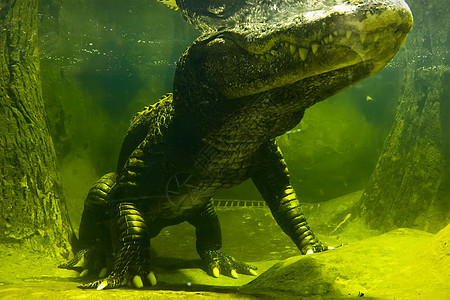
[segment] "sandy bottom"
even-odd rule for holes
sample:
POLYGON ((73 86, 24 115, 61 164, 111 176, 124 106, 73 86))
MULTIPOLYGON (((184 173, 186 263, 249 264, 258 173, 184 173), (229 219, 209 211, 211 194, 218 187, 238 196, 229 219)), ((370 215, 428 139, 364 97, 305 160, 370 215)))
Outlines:
POLYGON ((326 204, 305 206, 305 212, 320 238, 332 246, 344 245, 334 250, 307 256, 300 256, 295 246, 281 231, 273 220, 268 209, 247 207, 217 209, 222 225, 224 245, 223 250, 240 260, 248 262, 258 267, 259 277, 240 275, 238 279, 222 276, 216 279, 209 276, 203 271, 195 249, 195 230, 188 224, 182 224, 165 229, 152 243, 158 255, 154 260, 155 272, 159 283, 155 287, 138 290, 127 288, 99 291, 78 289, 78 285, 87 280, 79 278, 77 272, 57 269, 60 260, 0 245, 0 299, 189 299, 311 299, 334 298, 416 299, 450 299, 450 225, 435 235, 413 229, 399 229, 381 235, 364 227, 360 221, 345 214, 345 209, 360 197, 356 193, 340 199, 333 200, 326 204))

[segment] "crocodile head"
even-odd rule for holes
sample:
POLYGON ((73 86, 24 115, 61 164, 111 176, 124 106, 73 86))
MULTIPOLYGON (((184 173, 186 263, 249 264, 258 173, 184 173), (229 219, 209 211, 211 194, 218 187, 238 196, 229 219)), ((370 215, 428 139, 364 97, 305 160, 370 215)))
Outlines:
POLYGON ((204 33, 185 51, 178 64, 174 84, 175 103, 182 102, 201 110, 201 103, 234 103, 233 99, 267 99, 281 110, 302 110, 319 101, 323 100, 379 71, 391 60, 404 42, 413 22, 411 11, 404 0, 223 0, 178 0, 177 4, 186 19, 204 33))

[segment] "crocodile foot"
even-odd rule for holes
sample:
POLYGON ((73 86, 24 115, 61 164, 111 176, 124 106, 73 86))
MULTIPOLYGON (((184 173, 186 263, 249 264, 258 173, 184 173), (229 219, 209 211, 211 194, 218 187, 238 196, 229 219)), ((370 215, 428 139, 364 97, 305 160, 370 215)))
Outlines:
POLYGON ((102 290, 106 288, 116 288, 124 286, 133 286, 138 289, 144 287, 144 285, 148 285, 152 286, 156 285, 157 281, 154 272, 142 272, 133 275, 129 272, 124 271, 119 274, 113 273, 107 277, 90 283, 80 285, 79 288, 88 289, 96 288, 98 290, 102 290))
POLYGON ((206 251, 201 255, 203 263, 205 264, 207 273, 217 278, 221 274, 229 276, 233 278, 238 278, 238 273, 243 274, 252 275, 257 276, 257 267, 249 265, 245 263, 237 261, 236 259, 231 256, 226 254, 219 250, 210 250, 206 251))
POLYGON ((315 253, 321 252, 329 250, 333 250, 335 249, 334 247, 330 247, 323 243, 315 239, 310 241, 310 244, 307 245, 301 248, 301 253, 305 255, 309 255, 315 253))
POLYGON ((107 274, 108 270, 107 266, 110 266, 109 270, 113 269, 111 268, 112 262, 111 264, 112 257, 108 258, 103 254, 99 251, 95 249, 82 249, 77 252, 74 256, 74 258, 58 266, 58 268, 73 270, 80 272, 80 277, 85 277, 91 274, 98 274, 98 278, 104 278, 107 274))
POLYGON ((79 265, 84 265, 85 258, 89 251, 92 251, 88 249, 83 249, 79 251, 78 251, 71 260, 68 261, 59 265, 58 268, 64 269, 73 270, 81 269, 83 267, 79 265))

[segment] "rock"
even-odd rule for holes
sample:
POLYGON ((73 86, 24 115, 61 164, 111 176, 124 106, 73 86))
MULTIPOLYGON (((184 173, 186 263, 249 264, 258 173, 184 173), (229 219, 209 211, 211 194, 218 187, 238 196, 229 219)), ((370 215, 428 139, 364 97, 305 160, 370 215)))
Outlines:
POLYGON ((305 256, 298 256, 290 258, 278 263, 250 283, 240 288, 240 293, 274 297, 297 297, 340 298, 361 296, 379 298, 400 298, 407 299, 421 297, 428 299, 448 299, 450 295, 450 249, 449 245, 450 225, 436 235, 412 229, 399 229, 345 246, 332 251, 305 256))

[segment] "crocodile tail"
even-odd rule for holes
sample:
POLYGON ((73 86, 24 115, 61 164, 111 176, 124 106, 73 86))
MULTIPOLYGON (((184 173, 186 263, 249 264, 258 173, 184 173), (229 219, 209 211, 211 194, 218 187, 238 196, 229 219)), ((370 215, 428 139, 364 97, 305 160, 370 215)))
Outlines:
POLYGON ((107 235, 109 235, 109 229, 107 225, 107 196, 111 189, 115 185, 116 179, 116 173, 112 172, 104 175, 97 181, 89 191, 84 203, 84 207, 79 230, 79 240, 77 245, 72 245, 75 251, 86 248, 91 248, 97 242, 107 235))

